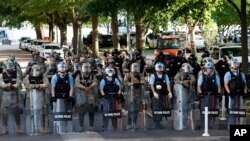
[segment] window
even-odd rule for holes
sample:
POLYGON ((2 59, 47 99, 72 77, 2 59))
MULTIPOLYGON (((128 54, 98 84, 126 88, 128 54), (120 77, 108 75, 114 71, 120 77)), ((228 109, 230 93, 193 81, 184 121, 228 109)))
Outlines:
POLYGON ((60 47, 58 46, 44 46, 43 48, 47 49, 60 50, 60 47))
POLYGON ((162 39, 159 45, 158 46, 158 47, 163 48, 175 49, 180 48, 181 44, 180 40, 176 38, 177 39, 170 38, 172 39, 162 39))

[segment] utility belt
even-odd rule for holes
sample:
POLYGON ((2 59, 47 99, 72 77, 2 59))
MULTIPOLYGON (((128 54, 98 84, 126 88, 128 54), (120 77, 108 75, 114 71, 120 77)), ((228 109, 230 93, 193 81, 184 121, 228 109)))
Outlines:
POLYGON ((55 96, 55 98, 60 99, 65 99, 69 98, 69 94, 67 93, 56 93, 55 96))
POLYGON ((230 93, 234 95, 242 95, 244 93, 243 90, 235 89, 237 90, 232 90, 230 93))
POLYGON ((207 91, 202 93, 205 95, 216 95, 218 93, 211 91, 207 91))

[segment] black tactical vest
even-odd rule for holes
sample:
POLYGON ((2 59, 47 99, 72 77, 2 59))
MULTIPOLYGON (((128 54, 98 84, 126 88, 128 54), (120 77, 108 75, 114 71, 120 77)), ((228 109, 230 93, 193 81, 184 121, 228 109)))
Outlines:
POLYGON ((156 91, 159 95, 167 95, 168 93, 167 87, 167 83, 165 79, 165 75, 167 74, 163 73, 162 76, 164 77, 160 78, 158 77, 156 73, 154 73, 155 78, 154 87, 156 91), (161 85, 161 89, 159 90, 158 91, 156 87, 157 85, 161 85))
POLYGON ((2 75, 3 79, 4 83, 8 84, 6 83, 16 84, 17 73, 15 71, 13 72, 9 75, 5 72, 4 71, 2 75))
POLYGON ((56 74, 57 78, 57 82, 55 87, 55 91, 56 97, 61 98, 65 98, 69 97, 70 87, 69 80, 69 76, 67 73, 62 79, 58 73, 56 74))
POLYGON ((213 73, 212 76, 209 76, 203 73, 202 72, 203 82, 201 86, 202 90, 202 92, 207 93, 205 92, 213 93, 213 94, 217 93, 217 88, 216 79, 216 75, 217 74, 213 73))
POLYGON ((111 81, 109 81, 105 76, 104 78, 105 83, 104 90, 105 94, 113 95, 118 93, 119 89, 119 86, 115 83, 115 79, 113 76, 111 81))
POLYGON ((43 75, 38 76, 36 77, 29 75, 29 80, 30 84, 43 84, 43 75))
POLYGON ((242 77, 241 70, 237 76, 231 71, 230 72, 231 76, 231 80, 229 82, 229 86, 230 92, 232 92, 234 94, 243 94, 244 92, 244 88, 245 84, 243 80, 242 81, 242 77))

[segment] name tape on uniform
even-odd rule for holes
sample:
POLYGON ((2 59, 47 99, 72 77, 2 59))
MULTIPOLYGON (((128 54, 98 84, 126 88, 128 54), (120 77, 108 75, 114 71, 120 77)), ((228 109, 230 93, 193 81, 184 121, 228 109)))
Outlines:
POLYGON ((239 109, 237 110, 229 110, 228 114, 231 115, 237 116, 240 117, 245 117, 246 115, 246 109, 239 109))
POLYGON ((122 116, 122 114, 121 110, 115 110, 115 111, 102 114, 105 116, 103 117, 116 118, 121 118, 122 116))
POLYGON ((250 136, 250 125, 230 125, 230 141, 236 141, 243 140, 241 141, 249 140, 250 136))
POLYGON ((72 121, 72 112, 55 112, 54 115, 54 121, 72 121))

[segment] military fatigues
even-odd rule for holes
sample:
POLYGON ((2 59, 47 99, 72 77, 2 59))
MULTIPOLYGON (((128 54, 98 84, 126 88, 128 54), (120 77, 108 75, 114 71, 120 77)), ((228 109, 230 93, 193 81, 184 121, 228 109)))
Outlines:
MULTIPOLYGON (((174 109, 176 113, 176 117, 174 119, 177 123, 181 121, 182 122, 184 127, 188 128, 189 127, 188 122, 188 113, 194 106, 194 85, 196 81, 194 75, 188 73, 182 72, 178 72, 180 73, 177 73, 174 79, 175 84, 174 88, 175 92, 175 97, 176 95, 174 102, 174 109), (178 86, 178 84, 181 85, 183 86, 178 86), (179 121, 176 120, 179 119, 179 121)), ((176 129, 181 129, 180 127, 181 125, 180 124, 178 128, 175 124, 176 128, 175 126, 176 129)))
POLYGON ((39 132, 42 133, 46 132, 45 129, 47 128, 45 124, 45 118, 48 118, 48 115, 45 114, 46 105, 45 101, 46 95, 45 90, 48 86, 49 84, 48 77, 47 79, 46 75, 42 74, 39 76, 31 76, 30 74, 26 76, 24 80, 24 84, 28 93, 28 99, 26 100, 30 101, 25 103, 29 103, 29 107, 31 112, 31 117, 33 121, 31 121, 33 125, 33 131, 30 132, 36 134, 39 132))
POLYGON ((125 76, 124 80, 124 84, 128 84, 125 87, 126 91, 127 89, 127 94, 125 100, 126 98, 126 107, 128 111, 128 125, 134 125, 135 127, 137 119, 139 110, 140 110, 140 106, 142 106, 143 98, 143 92, 142 85, 146 84, 145 83, 145 80, 143 74, 135 72, 129 72, 131 73, 126 73, 125 76))
POLYGON ((21 79, 19 75, 18 76, 16 71, 14 71, 10 74, 6 73, 8 72, 3 72, 1 76, 0 77, 0 88, 2 89, 2 93, 1 98, 2 99, 1 106, 1 110, 3 121, 3 130, 6 131, 7 129, 8 113, 10 113, 14 115, 17 126, 17 130, 19 133, 20 129, 20 112, 19 97, 18 92, 17 92, 21 85, 21 79))
POLYGON ((94 125, 94 121, 95 105, 96 104, 95 101, 94 88, 95 88, 97 84, 97 80, 95 76, 90 73, 86 76, 86 75, 79 74, 76 78, 75 85, 78 90, 78 92, 76 98, 76 106, 77 110, 79 113, 79 117, 80 127, 83 128, 84 124, 84 116, 87 111, 89 114, 89 121, 90 127, 93 127, 94 125), (85 88, 89 88, 90 90, 88 91, 87 92, 85 88))

